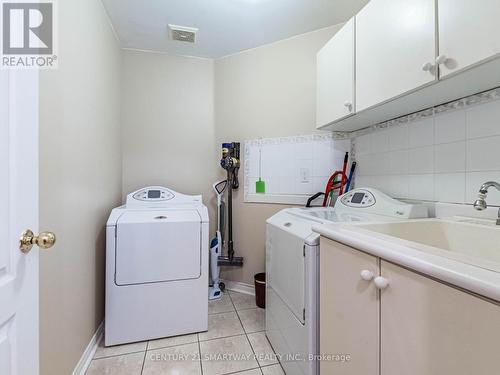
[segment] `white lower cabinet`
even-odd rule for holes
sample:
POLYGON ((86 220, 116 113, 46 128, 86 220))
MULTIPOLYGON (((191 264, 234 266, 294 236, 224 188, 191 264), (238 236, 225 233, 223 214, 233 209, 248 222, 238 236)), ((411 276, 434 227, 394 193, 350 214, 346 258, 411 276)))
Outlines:
POLYGON ((324 354, 339 352, 351 354, 351 361, 343 363, 325 361, 321 363, 321 374, 349 375, 353 374, 408 375, 441 375, 445 374, 462 375, 490 375, 500 373, 498 362, 498 353, 500 346, 500 306, 493 302, 468 293, 357 250, 322 237, 320 251, 321 270, 320 297, 320 352, 324 354), (375 270, 374 278, 370 281, 366 271, 375 270))
POLYGON ((385 261, 381 261, 381 275, 391 283, 381 294, 381 375, 442 375, 446 374, 461 375, 490 375, 500 373, 500 368, 498 363, 500 346, 500 307, 495 304, 385 261))
POLYGON ((345 375, 378 374, 379 352, 378 344, 379 340, 379 308, 378 291, 372 283, 360 279, 360 270, 366 270, 378 275, 378 261, 376 257, 363 253, 321 237, 320 252, 320 351, 324 356, 348 354, 351 359, 347 362, 337 361, 324 357, 320 364, 320 373, 326 375, 334 374, 345 375))

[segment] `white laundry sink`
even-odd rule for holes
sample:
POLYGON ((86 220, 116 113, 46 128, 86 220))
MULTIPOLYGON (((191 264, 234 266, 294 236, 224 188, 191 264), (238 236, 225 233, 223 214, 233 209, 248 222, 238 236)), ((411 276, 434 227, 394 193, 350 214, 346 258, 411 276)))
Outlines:
POLYGON ((360 231, 372 232, 370 234, 403 244, 408 247, 432 254, 441 256, 500 273, 500 226, 495 225, 495 221, 462 218, 452 219, 429 219, 399 222, 364 224, 359 224, 355 226, 360 231))

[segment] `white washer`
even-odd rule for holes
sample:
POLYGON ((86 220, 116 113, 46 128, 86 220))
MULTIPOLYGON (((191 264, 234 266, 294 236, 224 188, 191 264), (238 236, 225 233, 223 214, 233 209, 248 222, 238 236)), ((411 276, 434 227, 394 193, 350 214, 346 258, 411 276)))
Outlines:
POLYGON ((155 186, 144 188, 128 195, 126 205, 113 209, 107 223, 106 234, 107 247, 106 252, 106 274, 105 341, 106 346, 205 331, 208 325, 208 241, 209 222, 207 209, 202 203, 202 197, 184 195, 164 187, 155 186))
POLYGON ((267 220, 266 267, 267 278, 266 293, 266 334, 278 356, 287 375, 319 375, 319 363, 309 356, 319 354, 319 235, 311 230, 313 224, 326 223, 364 221, 386 221, 428 217, 427 208, 422 205, 407 204, 393 199, 377 190, 368 188, 352 190, 338 199, 334 208, 294 208, 284 209, 267 220))

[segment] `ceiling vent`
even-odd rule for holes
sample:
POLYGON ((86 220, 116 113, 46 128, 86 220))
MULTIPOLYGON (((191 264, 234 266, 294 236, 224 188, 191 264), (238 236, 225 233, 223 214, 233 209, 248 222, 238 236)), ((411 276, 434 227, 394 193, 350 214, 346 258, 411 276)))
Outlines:
POLYGON ((169 24, 168 26, 170 30, 171 38, 178 41, 191 43, 195 43, 196 39, 196 34, 199 30, 196 28, 181 26, 169 24))

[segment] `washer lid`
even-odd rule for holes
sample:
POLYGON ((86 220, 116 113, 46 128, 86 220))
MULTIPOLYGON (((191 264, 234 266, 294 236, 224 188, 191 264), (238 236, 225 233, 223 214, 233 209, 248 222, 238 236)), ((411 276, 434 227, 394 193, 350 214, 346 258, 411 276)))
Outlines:
POLYGON ((201 217, 196 209, 162 209, 145 211, 133 210, 125 212, 117 221, 116 238, 116 264, 115 281, 117 285, 128 285, 191 279, 199 278, 201 274, 201 217))

